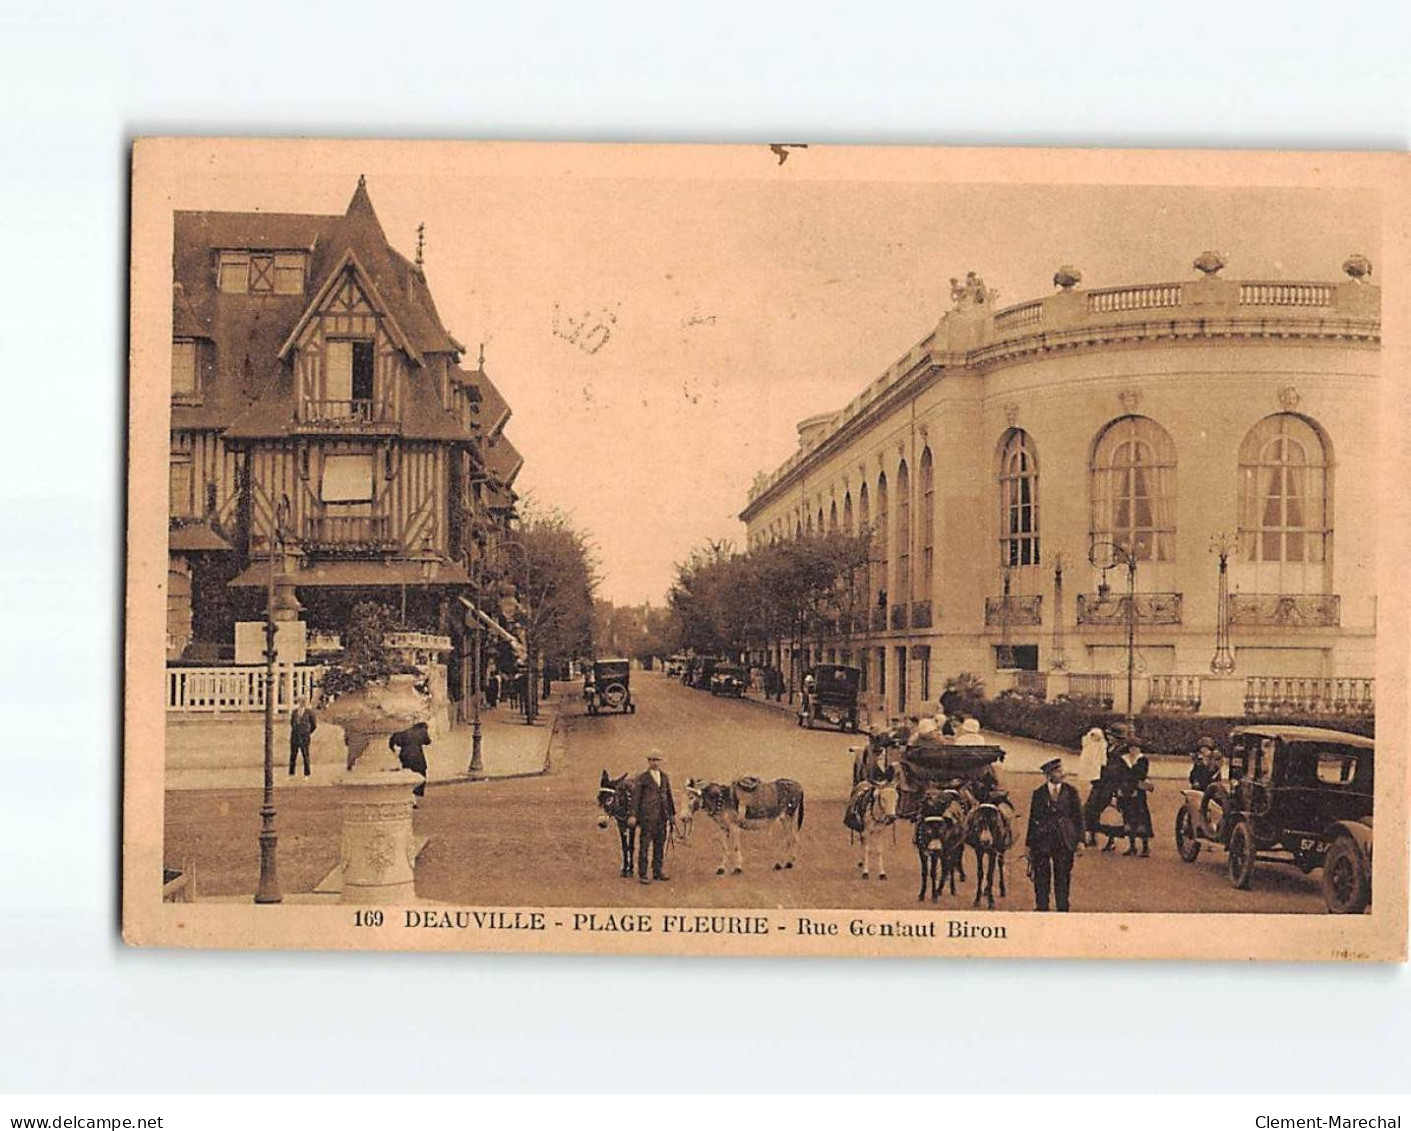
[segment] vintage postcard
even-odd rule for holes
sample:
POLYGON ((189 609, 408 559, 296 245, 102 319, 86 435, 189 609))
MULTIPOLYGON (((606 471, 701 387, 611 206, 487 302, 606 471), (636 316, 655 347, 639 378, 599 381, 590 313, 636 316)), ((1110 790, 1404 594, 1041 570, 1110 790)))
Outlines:
POLYGON ((1403 155, 735 146, 638 146, 153 138, 133 148, 123 926, 139 945, 669 954, 1404 960, 1407 928, 1407 398, 1408 160, 1403 155))

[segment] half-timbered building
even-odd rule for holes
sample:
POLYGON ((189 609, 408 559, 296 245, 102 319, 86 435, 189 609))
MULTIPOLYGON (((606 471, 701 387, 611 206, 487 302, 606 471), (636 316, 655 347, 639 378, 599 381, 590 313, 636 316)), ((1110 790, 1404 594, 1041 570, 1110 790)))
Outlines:
POLYGON ((460 639, 463 620, 455 599, 468 583, 477 558, 512 512, 521 459, 503 431, 511 409, 479 364, 472 370, 461 367, 464 347, 444 328, 420 263, 406 259, 389 244, 361 178, 343 215, 181 212, 175 217, 174 252, 168 631, 168 660, 229 661, 236 622, 262 618, 275 523, 311 634, 337 634, 353 602, 372 598, 398 609, 408 626, 460 639))

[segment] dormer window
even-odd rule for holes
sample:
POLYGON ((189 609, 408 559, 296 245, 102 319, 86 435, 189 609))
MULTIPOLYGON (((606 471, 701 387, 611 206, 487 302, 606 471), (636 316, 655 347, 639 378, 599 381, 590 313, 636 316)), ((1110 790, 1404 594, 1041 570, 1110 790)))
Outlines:
POLYGON ((218 274, 218 288, 223 294, 302 294, 304 287, 307 254, 302 251, 260 251, 231 249, 220 251, 218 274))
POLYGON ((191 339, 174 339, 172 349, 172 395, 175 400, 192 400, 198 396, 197 357, 196 342, 191 339))

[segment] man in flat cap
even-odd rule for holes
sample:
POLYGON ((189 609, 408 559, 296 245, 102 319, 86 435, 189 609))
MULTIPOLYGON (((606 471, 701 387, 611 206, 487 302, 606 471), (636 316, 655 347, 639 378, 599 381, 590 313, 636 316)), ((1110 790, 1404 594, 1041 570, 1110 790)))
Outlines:
POLYGON ((1084 823, 1081 803, 1076 789, 1065 782, 1061 758, 1053 758, 1040 767, 1047 780, 1032 794, 1025 848, 1030 862, 1037 911, 1049 911, 1051 889, 1057 911, 1068 912, 1071 875, 1075 856, 1083 839, 1084 823))
POLYGON ((638 775, 634 785, 632 814, 629 818, 629 826, 638 828, 638 874, 640 883, 647 884, 653 879, 663 881, 670 879, 663 871, 665 847, 668 832, 675 817, 675 807, 669 779, 662 767, 665 758, 659 749, 652 749, 647 756, 647 769, 638 775), (649 843, 651 855, 651 878, 647 871, 649 843))

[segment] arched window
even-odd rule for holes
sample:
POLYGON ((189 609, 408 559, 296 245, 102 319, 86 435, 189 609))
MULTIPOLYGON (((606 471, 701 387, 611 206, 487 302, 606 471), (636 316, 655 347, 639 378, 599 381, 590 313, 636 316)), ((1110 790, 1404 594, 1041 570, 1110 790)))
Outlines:
POLYGON ((871 517, 868 487, 865 483, 860 487, 859 506, 859 521, 860 527, 866 528, 870 525, 871 517))
POLYGON ((1247 433, 1240 450, 1239 561, 1280 566, 1277 578, 1284 592, 1315 591, 1321 588, 1323 563, 1327 560, 1330 535, 1327 445, 1318 429, 1305 418, 1285 412, 1264 418, 1247 433))
POLYGON ((836 501, 835 500, 830 503, 828 529, 831 532, 835 532, 838 528, 838 510, 836 501))
POLYGON ((803 534, 803 529, 801 524, 796 518, 795 533, 795 539, 797 540, 802 538, 803 534))
MULTIPOLYGON (((889 518, 887 482, 885 473, 880 473, 877 481, 876 558, 880 566, 876 581, 879 596, 885 596, 888 582, 889 564, 888 522, 889 518)), ((883 603, 880 599, 878 605, 883 603)))
POLYGON ((850 492, 846 492, 845 495, 843 509, 843 531, 848 535, 852 535, 854 531, 854 522, 852 498, 850 492))
POLYGON ((1092 516, 1091 530, 1094 541, 1107 541, 1132 550, 1139 561, 1168 562, 1175 559, 1176 454, 1174 444, 1163 426, 1145 416, 1126 416, 1113 421, 1103 431, 1096 442, 1091 466, 1092 516))
POLYGON ((898 570, 896 588, 896 600, 905 604, 910 601, 911 515, 909 472, 907 464, 904 459, 900 464, 897 475, 898 521, 896 541, 898 570))
POLYGON ((1038 480, 1038 466, 1034 444, 1028 433, 1021 429, 1011 429, 1003 436, 999 465, 1001 566, 1037 565, 1040 561, 1040 542, 1038 480))
POLYGON ((921 580, 925 595, 929 599, 934 570, 934 529, 935 523, 934 500, 934 472, 931 452, 928 446, 923 449, 920 465, 922 504, 921 527, 921 580))
POLYGON ((820 505, 817 515, 817 529, 820 534, 825 531, 824 518, 824 513, 822 508, 820 505))

